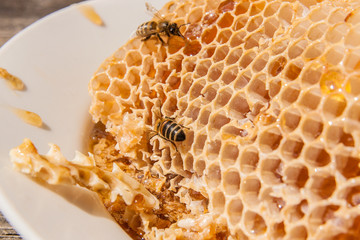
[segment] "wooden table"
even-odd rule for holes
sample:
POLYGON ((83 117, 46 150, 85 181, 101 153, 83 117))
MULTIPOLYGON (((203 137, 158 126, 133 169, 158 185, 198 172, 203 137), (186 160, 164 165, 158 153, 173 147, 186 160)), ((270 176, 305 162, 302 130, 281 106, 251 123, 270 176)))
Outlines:
MULTIPOLYGON (((81 2, 83 0, 0 0, 0 47, 13 36, 17 33, 32 23, 48 14, 57 10, 65 7, 73 3, 81 2)), ((0 240, 17 240, 22 239, 13 228, 6 220, 0 211, 0 240)))

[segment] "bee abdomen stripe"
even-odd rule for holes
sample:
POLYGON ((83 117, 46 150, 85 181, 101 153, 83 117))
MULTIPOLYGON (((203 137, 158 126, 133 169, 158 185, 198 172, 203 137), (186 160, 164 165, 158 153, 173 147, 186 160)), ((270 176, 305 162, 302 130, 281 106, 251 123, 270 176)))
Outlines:
POLYGON ((174 141, 176 141, 176 137, 181 131, 181 129, 179 125, 176 126, 178 127, 175 127, 171 133, 170 139, 174 141))
POLYGON ((166 134, 166 138, 169 139, 170 139, 170 135, 174 128, 176 128, 177 124, 175 122, 169 121, 169 127, 167 129, 166 134))

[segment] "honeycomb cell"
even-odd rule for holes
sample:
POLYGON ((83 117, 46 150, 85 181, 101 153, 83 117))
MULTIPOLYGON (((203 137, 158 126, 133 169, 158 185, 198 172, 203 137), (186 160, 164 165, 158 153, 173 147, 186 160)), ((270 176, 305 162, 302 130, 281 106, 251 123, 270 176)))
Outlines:
POLYGON ((292 59, 296 58, 302 54, 308 45, 308 41, 305 39, 300 39, 294 43, 289 47, 288 54, 289 58, 292 59))
POLYGON ((254 147, 250 147, 245 149, 244 149, 240 157, 240 169, 242 173, 250 173, 256 170, 259 160, 259 154, 258 150, 254 147))
POLYGON ((209 187, 214 188, 216 188, 219 184, 220 186, 221 180, 221 170, 219 165, 215 163, 216 164, 212 164, 208 167, 206 175, 206 179, 209 186, 209 187))
POLYGON ((234 18, 234 16, 229 12, 227 12, 221 16, 218 21, 218 26, 221 28, 225 28, 229 27, 233 24, 234 18))
POLYGON ((328 6, 324 5, 320 5, 311 12, 309 16, 310 18, 313 22, 317 22, 323 20, 328 17, 330 10, 328 6))
POLYGON ((246 211, 244 215, 244 221, 245 227, 249 234, 254 235, 260 235, 264 234, 267 230, 267 226, 263 218, 263 217, 256 213, 251 211, 246 211))
POLYGON ((223 148, 221 152, 221 162, 225 168, 226 167, 233 165, 236 161, 237 158, 239 154, 239 150, 237 146, 237 145, 230 143, 225 143, 227 144, 223 145, 223 148))
POLYGON ((228 42, 228 40, 232 37, 232 33, 231 30, 227 29, 225 29, 219 32, 216 40, 219 44, 223 44, 228 42))
POLYGON ((281 56, 272 61, 269 65, 268 71, 272 76, 276 76, 280 74, 284 68, 287 62, 287 59, 285 57, 281 56))
POLYGON ((247 31, 250 32, 257 30, 261 25, 263 21, 263 18, 260 16, 256 16, 252 18, 249 22, 247 27, 247 31))
POLYGON ((239 93, 237 94, 231 98, 229 105, 230 109, 229 112, 230 116, 237 119, 241 119, 244 118, 245 114, 249 112, 250 111, 248 103, 246 99, 246 95, 242 93, 239 93))
POLYGON ((195 73, 197 77, 204 77, 208 73, 210 66, 211 68, 212 62, 213 61, 207 60, 203 61, 202 61, 197 65, 196 65, 195 69, 195 73))
POLYGON ((100 103, 102 108, 101 113, 104 115, 109 115, 113 113, 115 113, 119 111, 119 106, 116 101, 114 97, 109 94, 108 94, 101 92, 97 92, 95 96, 96 100, 99 105, 100 103))
POLYGON ((223 185, 225 192, 226 195, 234 195, 239 191, 240 187, 240 181, 241 183, 240 175, 237 169, 230 169, 223 173, 223 185))
POLYGON ((244 14, 248 11, 250 6, 250 2, 244 1, 246 2, 239 2, 236 7, 235 10, 235 14, 238 15, 244 14))
POLYGON ((255 48, 260 46, 259 45, 260 40, 263 36, 264 35, 260 32, 254 32, 245 39, 244 48, 244 49, 248 50, 249 49, 255 48))
POLYGON ((320 57, 323 53, 325 51, 325 47, 326 47, 324 42, 316 42, 308 46, 304 53, 304 57, 310 59, 314 59, 320 57))
POLYGON ((288 85, 283 87, 283 89, 281 95, 281 99, 284 106, 288 106, 295 102, 297 99, 300 93, 301 87, 297 84, 290 84, 288 85))
POLYGON ((198 155, 202 153, 203 151, 204 146, 207 138, 207 135, 203 134, 205 135, 199 134, 195 139, 193 146, 194 151, 196 155, 198 155))
POLYGON ((354 147, 355 145, 353 136, 349 133, 347 133, 344 131, 344 127, 340 124, 336 123, 333 123, 332 125, 327 128, 326 135, 326 141, 329 147, 332 148, 336 147, 337 145, 342 144, 347 147, 354 147))
POLYGON ((333 26, 331 26, 327 32, 325 37, 327 42, 332 43, 336 43, 343 39, 349 30, 349 26, 347 24, 343 23, 340 23, 333 26))
POLYGON ((246 71, 241 73, 240 73, 236 80, 234 84, 234 88, 238 90, 242 89, 243 88, 249 83, 251 78, 252 78, 251 72, 250 71, 246 71))
POLYGON ((190 88, 192 83, 193 83, 193 79, 191 75, 192 74, 188 74, 184 76, 180 84, 179 88, 181 92, 183 95, 187 94, 190 88))
POLYGON ((360 75, 353 75, 348 78, 348 79, 345 86, 345 91, 355 96, 359 95, 360 93, 360 75))
POLYGON ((224 83, 226 85, 228 85, 236 79, 238 75, 238 66, 234 65, 236 66, 232 66, 224 71, 222 76, 221 79, 224 83))
POLYGON ((345 38, 345 45, 349 45, 351 47, 356 47, 360 45, 360 27, 358 26, 354 26, 348 33, 345 38))
POLYGON ((200 42, 196 40, 190 42, 189 43, 188 41, 183 50, 183 53, 187 56, 192 56, 197 55, 200 51, 202 47, 201 46, 200 42))
POLYGON ((116 80, 112 82, 108 90, 113 96, 118 96, 122 98, 123 99, 127 99, 130 97, 131 93, 131 88, 127 82, 123 81, 118 81, 116 80))
POLYGON ((309 215, 309 225, 312 229, 315 232, 317 228, 321 225, 325 224, 325 223, 333 218, 334 218, 335 213, 339 208, 339 206, 338 205, 328 204, 326 205, 322 205, 318 206, 311 211, 309 215))
POLYGON ((282 174, 283 164, 280 158, 276 156, 268 156, 267 158, 261 161, 260 168, 261 169, 260 174, 261 174, 261 178, 265 183, 269 185, 273 185, 282 183, 282 174))
POLYGON ((350 19, 346 16, 349 16, 348 13, 345 12, 344 9, 339 8, 332 11, 328 19, 328 22, 331 24, 336 24, 340 22, 349 22, 350 19))
POLYGON ((273 98, 280 92, 282 84, 281 79, 277 78, 270 81, 269 86, 270 84, 269 89, 269 97, 272 98, 273 98))
POLYGON ((269 17, 273 15, 280 9, 280 5, 281 3, 276 1, 274 2, 272 2, 268 4, 267 5, 264 11, 264 17, 268 18, 269 17))
POLYGON ((219 64, 214 64, 210 67, 209 72, 207 78, 208 76, 208 80, 212 81, 216 81, 221 75, 223 71, 223 63, 217 63, 219 64))
POLYGON ((271 217, 276 221, 282 218, 280 215, 283 208, 285 207, 286 203, 283 198, 274 196, 275 195, 270 189, 266 189, 263 193, 261 199, 262 203, 264 203, 267 212, 269 216, 273 216, 271 217))
POLYGON ((200 96, 203 89, 206 84, 206 80, 204 79, 199 79, 190 87, 189 94, 189 100, 191 101, 199 97, 200 96))
POLYGON ((287 165, 284 170, 284 175, 283 179, 286 184, 297 187, 298 188, 303 188, 305 185, 309 177, 308 171, 307 167, 301 164, 295 163, 296 164, 287 165))
POLYGON ((323 65, 319 64, 320 63, 315 62, 305 69, 303 74, 302 77, 302 81, 304 84, 313 85, 319 82, 322 75, 322 71, 323 65))
POLYGON ((321 100, 322 96, 320 90, 317 88, 312 88, 303 93, 303 94, 299 102, 302 107, 307 111, 316 110, 321 100))
POLYGON ((264 53, 266 54, 263 54, 257 57, 254 62, 253 67, 253 71, 258 72, 259 72, 264 69, 269 59, 269 57, 268 53, 264 53))
POLYGON ((274 223, 270 228, 270 238, 273 239, 279 240, 284 238, 286 234, 284 222, 279 222, 281 223, 274 223))
POLYGON ((235 63, 239 60, 242 55, 243 51, 242 48, 234 48, 236 49, 231 49, 226 58, 226 63, 227 65, 231 65, 235 63))
POLYGON ((303 68, 304 64, 302 61, 294 61, 290 63, 289 63, 285 70, 285 75, 287 79, 292 81, 296 79, 297 79, 301 72, 303 68))
POLYGON ((304 146, 304 143, 300 136, 294 135, 290 136, 284 141, 284 142, 281 147, 281 153, 283 157, 287 160, 292 160, 298 158, 300 155, 304 146))
POLYGON ((97 91, 106 91, 108 88, 110 84, 110 80, 106 73, 102 73, 97 75, 91 79, 90 84, 93 89, 97 91))
POLYGON ((327 30, 328 29, 328 25, 322 22, 313 26, 309 29, 308 36, 309 40, 314 41, 320 39, 324 34, 327 30))
POLYGON ((110 65, 108 72, 111 78, 116 78, 123 79, 127 71, 126 66, 126 64, 122 63, 115 63, 117 64, 110 65))
POLYGON ((235 31, 237 31, 243 29, 246 24, 247 24, 247 20, 248 20, 247 16, 242 15, 238 17, 237 17, 234 22, 232 29, 235 31))
POLYGON ((223 193, 219 191, 215 191, 213 194, 212 200, 212 204, 214 211, 215 212, 220 214, 224 212, 226 201, 226 199, 223 193))
POLYGON ((323 144, 314 144, 310 145, 306 148, 304 156, 305 157, 305 161, 311 165, 311 166, 318 167, 322 167, 328 165, 331 160, 331 158, 329 154, 324 148, 325 147, 321 145, 323 144))
POLYGON ((346 178, 353 178, 359 176, 360 172, 360 168, 359 166, 360 160, 357 156, 352 156, 350 152, 344 151, 340 151, 342 152, 338 152, 335 156, 335 165, 337 170, 346 178))
POLYGON ((213 57, 214 62, 218 62, 224 60, 227 55, 229 51, 229 47, 225 45, 224 45, 222 46, 221 46, 217 48, 213 57))
POLYGON ((222 127, 230 122, 230 120, 226 115, 224 112, 219 112, 212 115, 210 115, 209 130, 212 131, 212 130, 219 131, 221 127, 222 127))
POLYGON ((200 22, 201 18, 202 20, 203 13, 203 9, 202 7, 199 7, 195 8, 189 13, 187 17, 187 21, 185 22, 193 24, 196 23, 200 22))
POLYGON ((226 0, 222 2, 221 2, 218 7, 218 11, 221 13, 225 13, 233 10, 235 6, 235 2, 232 0, 226 0))
POLYGON ((203 160, 200 159, 196 161, 194 165, 194 168, 195 172, 199 175, 197 176, 201 176, 203 175, 206 168, 206 162, 203 160))
POLYGON ((209 160, 216 160, 219 155, 221 147, 221 141, 216 139, 217 140, 212 140, 207 143, 207 152, 208 152, 207 156, 209 160))
POLYGON ((313 140, 319 137, 321 134, 323 130, 323 121, 321 118, 321 116, 315 113, 306 117, 303 122, 302 127, 302 132, 305 139, 309 141, 313 140))
POLYGON ((265 35, 271 38, 274 36, 275 32, 279 29, 280 23, 277 19, 276 17, 270 17, 272 18, 267 18, 264 22, 264 31, 265 35))
POLYGON ((244 203, 250 207, 255 207, 260 202, 259 198, 259 194, 261 189, 261 183, 259 179, 255 176, 250 176, 246 178, 241 182, 240 192, 241 191, 242 198, 244 203))
POLYGON ((240 60, 239 66, 244 69, 248 67, 252 62, 255 58, 256 57, 256 53, 253 51, 248 51, 244 53, 240 60))
POLYGON ((244 31, 240 31, 236 32, 236 33, 232 35, 230 42, 230 47, 235 48, 233 47, 237 47, 243 45, 244 41, 244 39, 246 36, 246 32, 244 31))
POLYGON ((258 14, 262 12, 266 5, 265 1, 261 1, 257 2, 254 2, 251 7, 250 12, 250 16, 253 16, 258 14))
POLYGON ((259 137, 259 146, 260 150, 264 153, 269 153, 277 149, 279 146, 282 139, 282 135, 280 131, 277 127, 274 127, 267 129, 262 132, 259 137))
POLYGON ((259 99, 259 100, 264 102, 268 100, 269 98, 268 94, 268 90, 266 88, 266 75, 262 73, 260 73, 252 79, 248 86, 248 92, 255 98, 259 99))
POLYGON ((125 57, 125 61, 128 67, 135 66, 140 66, 142 63, 142 57, 140 53, 136 51, 129 51, 125 57))
POLYGON ((303 35, 305 35, 309 28, 311 24, 311 21, 307 19, 303 20, 298 23, 293 28, 290 33, 290 37, 294 38, 298 38, 302 36, 303 35))
POLYGON ((280 125, 283 131, 287 132, 291 132, 295 130, 298 126, 301 119, 301 114, 299 110, 295 108, 288 108, 290 109, 286 109, 282 114, 280 118, 280 125))
POLYGON ((336 188, 336 182, 335 177, 328 173, 323 171, 318 171, 317 173, 312 176, 311 177, 311 182, 310 189, 311 191, 314 195, 310 197, 317 197, 320 199, 327 199, 332 195, 336 188))
POLYGON ((306 200, 302 200, 300 203, 292 205, 285 206, 284 213, 284 215, 287 221, 291 223, 295 223, 302 219, 305 215, 308 208, 308 203, 306 200))
POLYGON ((359 70, 360 68, 360 49, 356 49, 354 50, 349 52, 346 56, 343 62, 345 69, 352 70, 359 70))
POLYGON ((360 203, 360 186, 358 185, 350 185, 352 186, 347 186, 342 189, 341 190, 339 193, 339 198, 345 200, 348 206, 358 206, 360 203))
POLYGON ((323 110, 324 114, 327 119, 333 119, 338 117, 341 116, 344 111, 346 107, 347 103, 346 99, 344 95, 340 93, 334 93, 327 96, 323 104, 323 110))
POLYGON ((291 25, 294 13, 294 12, 290 4, 285 4, 283 5, 282 5, 280 10, 278 14, 279 19, 286 23, 287 25, 291 25))
POLYGON ((211 112, 211 108, 209 107, 205 108, 202 108, 199 113, 199 118, 198 125, 205 126, 208 124, 209 117, 211 112))
POLYGON ((230 219, 230 223, 234 225, 238 224, 240 221, 242 216, 243 206, 242 200, 237 197, 231 200, 230 201, 227 207, 227 214, 228 214, 230 219))
POLYGON ((218 91, 217 98, 216 96, 215 103, 215 108, 221 108, 225 106, 229 101, 232 96, 233 92, 231 88, 226 87, 218 91))

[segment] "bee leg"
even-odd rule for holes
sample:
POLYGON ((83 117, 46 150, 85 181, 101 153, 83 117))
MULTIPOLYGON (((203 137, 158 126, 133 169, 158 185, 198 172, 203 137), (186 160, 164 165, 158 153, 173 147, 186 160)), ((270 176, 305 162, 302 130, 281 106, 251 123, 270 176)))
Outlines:
POLYGON ((153 35, 149 35, 144 38, 140 40, 142 41, 145 41, 149 39, 151 39, 149 38, 153 35))
POLYGON ((151 130, 152 131, 150 132, 155 134, 149 138, 149 141, 154 137, 159 134, 155 131, 151 130))
POLYGON ((165 44, 164 40, 163 40, 159 34, 160 33, 156 33, 157 36, 162 43, 163 44, 165 44))

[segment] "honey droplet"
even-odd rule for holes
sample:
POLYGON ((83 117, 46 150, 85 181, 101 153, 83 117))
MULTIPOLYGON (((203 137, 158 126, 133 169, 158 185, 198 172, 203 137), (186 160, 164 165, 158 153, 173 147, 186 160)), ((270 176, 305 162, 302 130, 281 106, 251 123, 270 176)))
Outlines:
POLYGON ((332 92, 336 91, 340 88, 341 88, 344 81, 344 77, 343 76, 340 72, 333 70, 329 70, 322 75, 320 81, 320 86, 321 90, 324 94, 328 94, 332 92))
POLYGON ((200 25, 196 24, 191 24, 186 31, 184 35, 186 39, 194 40, 200 38, 200 37, 202 33, 202 27, 200 25))
POLYGON ((203 20, 203 24, 204 26, 208 25, 207 26, 212 24, 216 21, 219 16, 218 14, 213 11, 210 11, 206 13, 203 20))
POLYGON ((26 123, 32 125, 36 127, 42 127, 43 123, 41 117, 37 114, 33 112, 21 109, 14 108, 16 109, 13 110, 16 115, 26 123))
POLYGON ((104 24, 103 20, 101 18, 97 13, 93 7, 89 5, 85 4, 79 4, 78 6, 78 10, 89 20, 96 25, 101 26, 105 25, 104 24))
POLYGON ((234 8, 235 2, 232 0, 227 0, 223 2, 219 5, 218 10, 221 13, 227 12, 233 10, 234 8))
POLYGON ((8 84, 9 84, 10 88, 14 90, 18 90, 20 91, 24 89, 24 83, 17 77, 9 73, 6 69, 2 68, 0 68, 0 78, 1 78, 5 79, 8 84))

